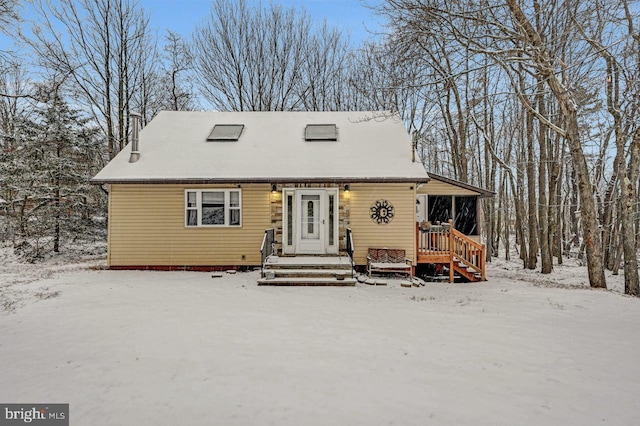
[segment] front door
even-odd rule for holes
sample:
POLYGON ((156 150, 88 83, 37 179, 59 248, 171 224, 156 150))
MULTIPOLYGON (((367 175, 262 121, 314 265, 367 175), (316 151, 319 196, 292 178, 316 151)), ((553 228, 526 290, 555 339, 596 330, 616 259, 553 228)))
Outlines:
POLYGON ((325 254, 325 227, 326 223, 325 214, 325 200, 326 196, 324 190, 298 190, 296 193, 297 204, 296 227, 296 252, 302 254, 325 254))

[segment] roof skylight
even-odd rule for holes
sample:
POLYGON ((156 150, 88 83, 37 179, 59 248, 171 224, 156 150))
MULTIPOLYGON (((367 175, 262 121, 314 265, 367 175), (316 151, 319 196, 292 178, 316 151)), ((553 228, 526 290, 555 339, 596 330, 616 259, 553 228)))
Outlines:
POLYGON ((239 138, 244 128, 244 124, 216 124, 211 132, 207 138, 208 141, 238 141, 239 138))
POLYGON ((310 124, 306 126, 305 133, 305 141, 337 141, 337 129, 335 124, 310 124))

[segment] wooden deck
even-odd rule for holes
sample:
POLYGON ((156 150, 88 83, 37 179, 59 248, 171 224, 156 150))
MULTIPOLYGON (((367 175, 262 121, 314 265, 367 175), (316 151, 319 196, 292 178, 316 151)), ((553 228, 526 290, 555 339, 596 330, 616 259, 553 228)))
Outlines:
POLYGON ((453 227, 452 220, 447 225, 437 226, 431 226, 427 228, 421 229, 419 224, 416 225, 417 264, 427 264, 446 265, 449 270, 449 281, 453 283, 455 272, 471 281, 486 281, 485 246, 473 240, 453 227))

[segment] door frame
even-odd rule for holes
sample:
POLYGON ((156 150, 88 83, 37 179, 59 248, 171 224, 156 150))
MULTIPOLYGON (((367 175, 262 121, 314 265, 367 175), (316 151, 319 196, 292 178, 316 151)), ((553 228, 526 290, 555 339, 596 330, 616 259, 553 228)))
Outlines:
POLYGON ((331 254, 338 254, 339 250, 339 188, 335 187, 329 188, 283 188, 282 193, 282 249, 284 254, 318 255, 331 254), (320 194, 320 233, 321 246, 318 251, 310 250, 305 250, 304 246, 300 247, 301 213, 299 209, 303 194, 320 194), (330 212, 331 197, 333 197, 333 212, 330 212), (330 223, 333 218, 333 229, 331 229, 330 223), (293 205, 289 206, 289 201, 293 201, 293 205), (289 222, 291 217, 292 223, 289 222))

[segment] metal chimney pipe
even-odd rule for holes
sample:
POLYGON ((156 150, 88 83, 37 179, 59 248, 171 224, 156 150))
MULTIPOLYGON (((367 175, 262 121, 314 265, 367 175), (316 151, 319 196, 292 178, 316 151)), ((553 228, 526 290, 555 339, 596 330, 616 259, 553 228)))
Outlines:
POLYGON ((139 147, 139 130, 141 114, 137 113, 130 113, 129 115, 131 119, 132 126, 131 141, 131 152, 129 162, 133 163, 139 160, 140 156, 139 147))

